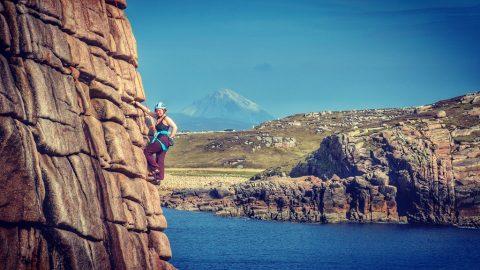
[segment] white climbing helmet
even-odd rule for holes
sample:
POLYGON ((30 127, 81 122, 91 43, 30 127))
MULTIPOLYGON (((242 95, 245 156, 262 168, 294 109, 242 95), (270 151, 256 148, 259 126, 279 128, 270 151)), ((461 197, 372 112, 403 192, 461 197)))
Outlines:
POLYGON ((155 106, 155 110, 161 109, 165 110, 166 108, 165 104, 162 102, 158 102, 155 106))

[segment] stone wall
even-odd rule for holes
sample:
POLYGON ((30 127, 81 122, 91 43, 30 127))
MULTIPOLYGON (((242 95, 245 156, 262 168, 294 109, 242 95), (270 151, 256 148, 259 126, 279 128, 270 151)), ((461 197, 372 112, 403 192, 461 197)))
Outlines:
POLYGON ((126 0, 20 0, 14 1, 0 0, 0 156, 0 260, 0 269, 167 269, 174 268, 166 261, 172 256, 168 239, 163 231, 167 226, 161 207, 157 187, 146 181, 147 168, 142 149, 146 142, 145 114, 138 106, 145 98, 140 76, 136 69, 138 64, 135 38, 124 12, 126 0))

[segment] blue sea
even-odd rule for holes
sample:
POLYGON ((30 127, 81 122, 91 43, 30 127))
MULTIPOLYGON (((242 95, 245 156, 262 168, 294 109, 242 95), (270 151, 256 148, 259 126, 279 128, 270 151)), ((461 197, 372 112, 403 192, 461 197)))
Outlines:
POLYGON ((235 270, 256 269, 260 270, 301 269, 470 269, 480 269, 480 230, 443 227, 435 227, 404 225, 370 224, 331 224, 324 225, 252 220, 244 218, 222 218, 209 213, 181 211, 169 209, 163 209, 170 226, 166 231, 170 241, 173 254, 172 263, 180 270, 235 270))

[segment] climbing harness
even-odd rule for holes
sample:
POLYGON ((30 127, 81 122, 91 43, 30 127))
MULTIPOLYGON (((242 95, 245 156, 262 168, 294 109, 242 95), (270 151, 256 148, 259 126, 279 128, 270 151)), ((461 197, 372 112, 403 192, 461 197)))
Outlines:
POLYGON ((163 151, 167 151, 168 149, 168 147, 158 138, 162 135, 169 135, 169 132, 167 131, 156 131, 151 141, 150 142, 151 144, 155 142, 156 141, 158 141, 161 145, 163 151))
MULTIPOLYGON (((157 141, 159 142, 161 146, 163 151, 167 151, 169 147, 173 145, 171 138, 169 138, 169 144, 167 147, 160 139, 161 136, 164 135, 168 136, 169 135, 169 131, 167 130, 158 130, 156 131, 155 131, 154 135, 150 142, 150 144, 155 143, 153 142, 157 141)), ((162 103, 164 102, 158 102, 155 107, 155 109, 166 109, 166 106, 162 103)), ((165 115, 160 119, 159 119, 157 123, 162 123, 163 121, 166 117, 166 115, 165 115)))

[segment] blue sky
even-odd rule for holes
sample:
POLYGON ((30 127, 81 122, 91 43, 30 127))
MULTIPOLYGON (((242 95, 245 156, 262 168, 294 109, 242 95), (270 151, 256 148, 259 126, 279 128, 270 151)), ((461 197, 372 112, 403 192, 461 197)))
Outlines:
POLYGON ((160 99, 168 104, 170 111, 178 111, 195 100, 221 88, 229 88, 255 101, 268 111, 279 117, 301 112, 331 110, 411 106, 429 103, 480 89, 480 0, 392 1, 369 0, 361 1, 333 0, 326 1, 296 0, 201 0, 150 1, 144 0, 129 0, 127 11, 138 45, 140 67, 149 107, 160 99))

